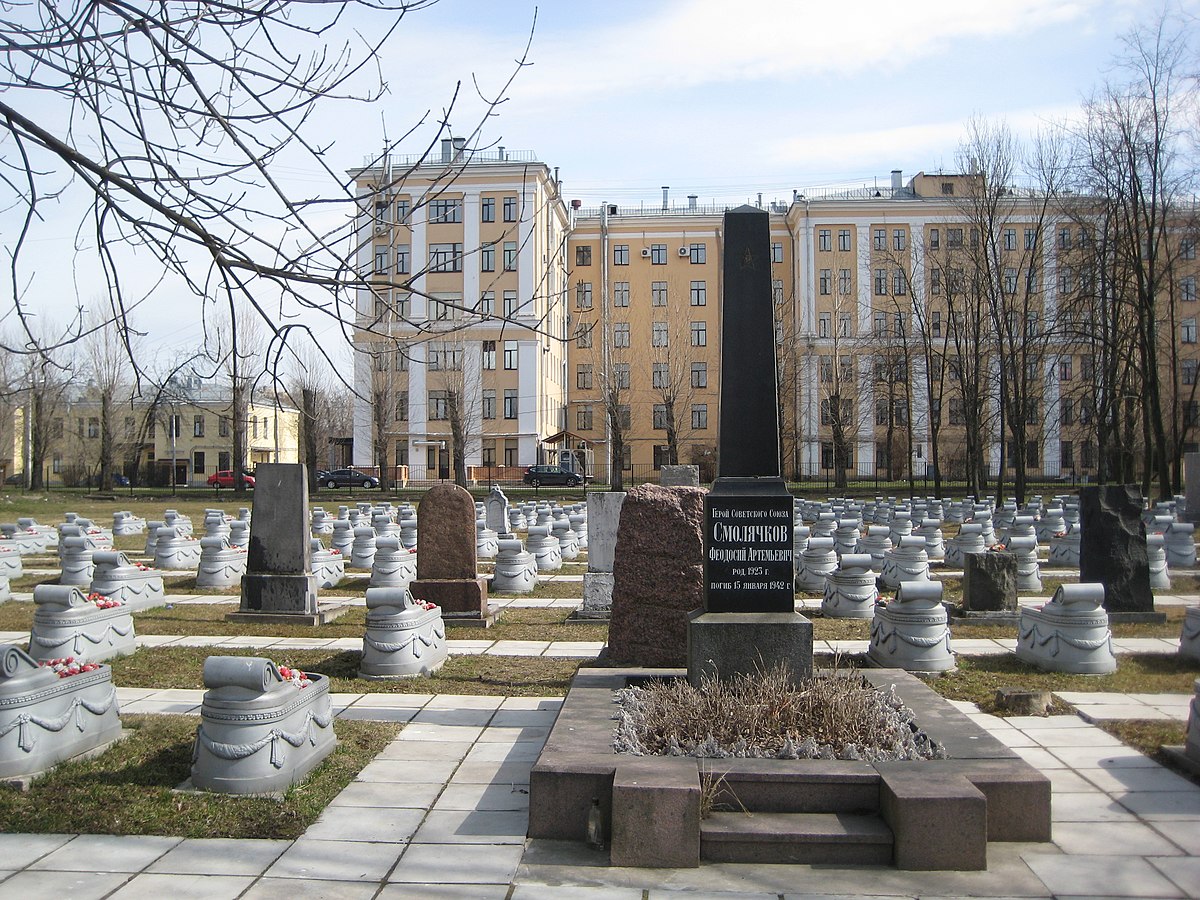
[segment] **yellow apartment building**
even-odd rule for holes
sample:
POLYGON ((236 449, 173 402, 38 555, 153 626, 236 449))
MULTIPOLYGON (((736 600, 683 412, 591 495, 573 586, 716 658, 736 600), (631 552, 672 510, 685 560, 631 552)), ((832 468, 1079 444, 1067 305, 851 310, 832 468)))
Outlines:
MULTIPOLYGON (((672 202, 635 207, 565 205, 557 175, 530 154, 499 150, 474 154, 450 140, 436 159, 395 159, 359 170, 359 260, 372 285, 359 296, 356 381, 364 398, 355 409, 355 462, 374 465, 377 433, 413 478, 448 477, 454 401, 459 404, 468 464, 501 478, 546 458, 548 446, 583 447, 593 452, 596 480, 606 481, 612 447, 622 443, 621 469, 641 481, 667 462, 696 463, 711 476, 716 444, 720 374, 722 206, 672 202)), ((920 173, 906 182, 897 170, 886 187, 793 196, 789 204, 769 203, 784 470, 790 478, 922 476, 932 472, 935 431, 941 473, 959 480, 974 458, 995 477, 1003 450, 1010 469, 1019 454, 1027 471, 1049 477, 1086 477, 1096 472, 1094 311, 1095 225, 1083 203, 1051 205, 1033 193, 1011 190, 984 221, 971 204, 975 175, 920 173), (999 423, 1018 414, 1025 424, 1020 448, 999 423), (992 320, 979 303, 990 296, 1003 321, 992 320), (999 378, 1015 403, 999 403, 999 378)), ((1159 326, 1165 402, 1182 410, 1184 439, 1199 420, 1195 224, 1181 224, 1171 235, 1172 277, 1159 326)))
POLYGON ((466 465, 491 471, 496 477, 536 462, 544 440, 566 430, 568 330, 566 243, 570 220, 555 173, 525 150, 468 151, 461 140, 446 140, 435 156, 376 159, 354 173, 361 201, 358 234, 359 263, 369 283, 360 290, 357 313, 355 385, 363 398, 354 409, 354 463, 363 466, 378 465, 384 449, 388 464, 403 468, 412 479, 449 477, 456 415, 464 435, 466 465))

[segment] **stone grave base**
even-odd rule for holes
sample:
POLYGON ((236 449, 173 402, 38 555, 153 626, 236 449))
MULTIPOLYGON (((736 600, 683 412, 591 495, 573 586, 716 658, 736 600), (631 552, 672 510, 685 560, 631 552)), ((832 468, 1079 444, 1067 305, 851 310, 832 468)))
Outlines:
POLYGON ((912 675, 895 669, 862 670, 862 675, 879 690, 893 685, 924 731, 946 748, 949 759, 903 762, 639 757, 612 752, 614 691, 652 679, 687 677, 683 669, 611 668, 580 668, 530 776, 529 838, 585 842, 594 798, 598 800, 612 866, 697 867, 704 861, 884 865, 909 870, 977 870, 986 868, 988 841, 1050 841, 1050 780, 912 675), (718 811, 701 820, 701 794, 709 795, 718 811))
POLYGON ((134 733, 132 729, 122 728, 117 736, 112 739, 71 757, 57 761, 52 766, 34 773, 20 776, 13 776, 0 779, 0 785, 13 787, 23 792, 28 790, 34 780, 62 765, 72 762, 87 760, 101 755, 108 749, 124 740, 134 733))
POLYGON ((480 616, 472 612, 448 612, 443 610, 442 618, 445 623, 454 627, 477 628, 490 628, 500 616, 500 609, 498 604, 489 603, 484 614, 480 616))
POLYGON ((581 607, 572 611, 564 621, 568 624, 601 625, 605 625, 610 624, 611 618, 611 610, 601 609, 589 610, 581 607))
POLYGON ((697 688, 705 677, 729 678, 737 674, 751 675, 783 665, 789 672, 793 681, 812 676, 813 626, 810 620, 796 613, 708 613, 696 609, 688 618, 687 653, 689 681, 697 688))
POLYGON ((1200 778, 1200 761, 1187 754, 1185 745, 1164 745, 1162 749, 1164 753, 1176 767, 1196 778, 1200 778))
POLYGON ((1127 624, 1139 624, 1143 623, 1156 624, 1164 624, 1167 618, 1165 613, 1150 611, 1115 611, 1108 610, 1109 625, 1122 623, 1127 624))
POLYGON ((297 624, 317 626, 331 622, 348 612, 351 608, 349 604, 336 603, 320 604, 316 613, 299 612, 291 613, 237 610, 227 613, 225 617, 226 621, 253 624, 297 624))

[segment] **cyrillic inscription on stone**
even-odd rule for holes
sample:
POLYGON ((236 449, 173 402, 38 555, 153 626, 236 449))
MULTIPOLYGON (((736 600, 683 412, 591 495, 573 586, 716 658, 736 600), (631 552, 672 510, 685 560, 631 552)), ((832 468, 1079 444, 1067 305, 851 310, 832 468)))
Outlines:
POLYGON ((791 496, 736 497, 724 498, 711 496, 706 497, 704 569, 708 612, 790 612, 794 610, 792 508, 791 496))

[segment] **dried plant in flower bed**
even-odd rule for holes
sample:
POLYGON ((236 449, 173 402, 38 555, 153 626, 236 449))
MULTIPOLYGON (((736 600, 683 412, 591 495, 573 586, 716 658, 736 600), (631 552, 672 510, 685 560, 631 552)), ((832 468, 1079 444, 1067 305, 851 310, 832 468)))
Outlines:
POLYGON ((698 690, 685 680, 656 681, 618 691, 615 698, 619 707, 613 745, 618 753, 716 758, 832 759, 877 761, 945 758, 944 749, 918 728, 913 715, 891 688, 883 692, 869 685, 855 670, 837 670, 807 679, 793 687, 782 667, 750 676, 740 675, 724 681, 705 680, 698 690))

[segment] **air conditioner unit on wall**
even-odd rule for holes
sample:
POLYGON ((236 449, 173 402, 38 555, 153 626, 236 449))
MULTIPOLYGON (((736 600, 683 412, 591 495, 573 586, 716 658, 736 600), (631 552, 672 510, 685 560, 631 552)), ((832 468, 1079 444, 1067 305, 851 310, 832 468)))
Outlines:
POLYGON ((642 248, 641 253, 642 258, 651 258, 651 252, 650 248, 642 248))
POLYGON ((684 257, 689 256, 690 252, 688 247, 684 246, 679 248, 678 253, 679 257, 684 257))

